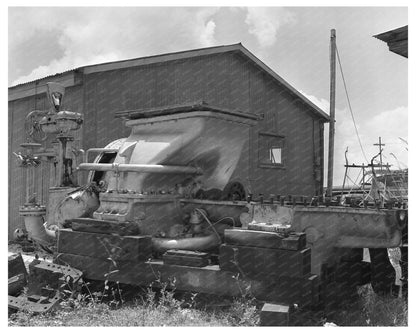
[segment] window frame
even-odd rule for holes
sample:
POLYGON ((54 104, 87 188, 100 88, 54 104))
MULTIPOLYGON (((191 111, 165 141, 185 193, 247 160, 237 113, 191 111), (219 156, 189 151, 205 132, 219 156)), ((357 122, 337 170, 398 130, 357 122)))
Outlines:
POLYGON ((264 132, 260 131, 258 134, 258 149, 257 164, 259 168, 285 169, 284 159, 285 155, 285 147, 286 145, 285 140, 285 136, 276 133, 268 132, 264 132), (269 154, 272 154, 271 149, 277 148, 281 148, 281 163, 272 163, 270 159, 270 163, 264 163, 264 151, 265 147, 262 147, 261 142, 262 144, 262 137, 270 137, 274 138, 278 140, 279 144, 274 143, 267 147, 267 156, 272 156, 269 154))

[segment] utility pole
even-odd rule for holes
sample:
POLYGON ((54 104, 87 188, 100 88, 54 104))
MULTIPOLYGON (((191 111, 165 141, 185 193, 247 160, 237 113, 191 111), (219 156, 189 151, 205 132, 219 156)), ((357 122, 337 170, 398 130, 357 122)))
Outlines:
POLYGON ((327 196, 332 197, 333 181, 334 150, 335 121, 335 99, 336 59, 336 30, 331 28, 330 45, 330 112, 329 135, 328 158, 328 166, 327 189, 327 196))

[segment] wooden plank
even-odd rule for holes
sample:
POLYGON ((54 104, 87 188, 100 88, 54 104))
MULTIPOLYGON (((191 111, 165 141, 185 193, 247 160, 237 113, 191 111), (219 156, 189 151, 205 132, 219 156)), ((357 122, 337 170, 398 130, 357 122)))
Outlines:
POLYGON ((277 249, 270 249, 264 248, 224 245, 220 245, 219 262, 221 269, 241 274, 257 280, 262 280, 266 277, 275 278, 283 276, 296 277, 304 277, 310 274, 311 268, 311 252, 309 248, 299 251, 293 251, 277 249))
POLYGON ((66 263, 82 271, 86 279, 117 281, 121 283, 135 285, 148 286, 152 283, 161 282, 168 282, 175 278, 175 287, 179 290, 185 290, 231 296, 237 296, 241 295, 239 282, 233 277, 233 273, 221 271, 217 265, 212 265, 205 267, 193 267, 169 265, 164 265, 162 261, 158 260, 154 260, 150 262, 135 263, 122 261, 117 261, 117 268, 115 269, 111 262, 104 259, 85 256, 60 253, 58 256, 58 260, 66 263))
POLYGON ((98 220, 87 218, 78 218, 70 220, 70 223, 72 230, 77 231, 93 233, 108 234, 133 235, 139 235, 139 228, 137 224, 130 222, 116 222, 110 221, 98 220))
POLYGON ((187 257, 185 256, 170 256, 165 254, 164 256, 163 254, 163 263, 169 265, 189 266, 192 267, 203 267, 208 266, 209 262, 208 258, 187 257))
POLYGON ((175 250, 168 250, 163 256, 163 264, 174 265, 188 266, 197 267, 203 267, 209 265, 209 254, 207 253, 193 251, 175 250))
POLYGON ((66 263, 82 271, 84 277, 88 279, 116 281, 127 284, 147 286, 158 281, 168 282, 175 278, 175 288, 179 290, 214 294, 237 297, 242 295, 242 291, 248 287, 250 292, 258 299, 264 301, 294 303, 300 305, 312 303, 311 295, 308 291, 311 287, 311 275, 302 278, 290 277, 280 277, 276 279, 268 277, 262 281, 237 276, 232 272, 221 270, 218 265, 211 265, 204 267, 194 267, 166 265, 159 261, 136 263, 119 261, 116 271, 108 260, 84 256, 68 254, 58 254, 58 260, 66 263))
POLYGON ((207 258, 211 255, 207 254, 209 253, 196 251, 184 250, 168 250, 166 253, 167 255, 176 256, 199 257, 197 258, 207 258))
POLYGON ((278 249, 295 250, 303 250, 306 246, 306 233, 295 233, 285 237, 285 236, 274 232, 240 229, 235 228, 233 229, 225 229, 225 244, 232 245, 278 249))
POLYGON ((136 262, 144 261, 151 257, 152 253, 152 248, 151 237, 146 235, 134 236, 123 236, 73 231, 66 229, 59 230, 57 246, 60 253, 65 253, 88 256, 110 260, 136 262))

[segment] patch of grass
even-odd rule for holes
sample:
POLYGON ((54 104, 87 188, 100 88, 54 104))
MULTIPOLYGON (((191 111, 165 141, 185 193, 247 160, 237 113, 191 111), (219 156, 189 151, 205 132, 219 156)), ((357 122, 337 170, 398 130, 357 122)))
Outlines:
POLYGON ((330 315, 328 316, 323 315, 322 323, 330 322, 340 326, 408 326, 408 307, 407 298, 399 298, 391 295, 381 296, 376 294, 369 283, 358 288, 358 298, 350 302, 346 302, 342 307, 332 310, 330 315))
MULTIPOLYGON (((119 301, 114 298, 113 287, 107 289, 107 295, 96 293, 69 298, 63 302, 60 310, 42 315, 38 315, 25 311, 18 312, 9 316, 9 326, 116 326, 121 327, 130 326, 255 326, 259 324, 260 304, 252 297, 246 296, 235 299, 205 295, 185 293, 177 293, 166 284, 159 289, 149 287, 141 293, 136 293, 136 299, 119 301)), ((322 311, 302 311, 293 317, 299 317, 295 326, 320 326, 331 323, 341 326, 408 326, 408 308, 406 299, 389 296, 379 296, 374 293, 370 285, 366 285, 359 288, 359 297, 351 303, 347 303, 331 312, 330 317, 322 311)))
POLYGON ((87 294, 79 294, 74 298, 70 297, 63 302, 60 310, 54 312, 38 315, 25 311, 20 311, 9 316, 9 326, 251 326, 256 324, 259 318, 254 300, 246 298, 232 300, 227 307, 209 309, 205 308, 200 309, 195 299, 198 294, 176 295, 171 284, 165 283, 161 284, 161 288, 156 289, 151 286, 141 293, 136 294, 136 298, 127 302, 121 298, 121 292, 118 284, 111 286, 105 282, 103 292, 91 292, 87 294))
POLYGON ((228 310, 224 313, 226 318, 232 326, 256 326, 259 324, 260 314, 259 305, 255 298, 248 295, 246 295, 240 298, 235 298, 228 310))
POLYGON ((363 303, 363 310, 366 317, 366 323, 370 326, 408 326, 408 303, 406 298, 398 298, 391 295, 384 296, 380 296, 373 292, 370 286, 367 285, 361 288, 361 299, 363 303))
POLYGON ((229 323, 220 316, 193 309, 170 309, 166 307, 160 307, 152 308, 139 305, 130 305, 117 309, 113 309, 106 303, 98 303, 76 309, 63 309, 52 314, 34 316, 22 312, 15 315, 13 319, 9 320, 9 326, 113 326, 123 327, 126 326, 229 326, 229 323))
MULTIPOLYGON (((36 315, 27 311, 20 311, 11 315, 9 319, 9 326, 109 326, 113 327, 138 326, 257 326, 259 322, 261 304, 250 293, 248 288, 242 288, 242 297, 234 298, 182 292, 176 292, 174 280, 166 283, 157 282, 158 289, 152 285, 145 289, 134 287, 121 286, 117 283, 111 283, 107 281, 90 285, 88 281, 84 283, 83 293, 72 292, 68 293, 59 310, 41 315, 36 315)), ((291 326, 320 326, 333 323, 339 326, 407 326, 408 322, 407 299, 390 296, 380 296, 374 293, 370 285, 366 285, 358 288, 358 296, 342 303, 338 303, 336 307, 327 305, 325 309, 318 311, 308 311, 300 309, 293 314, 291 326)))

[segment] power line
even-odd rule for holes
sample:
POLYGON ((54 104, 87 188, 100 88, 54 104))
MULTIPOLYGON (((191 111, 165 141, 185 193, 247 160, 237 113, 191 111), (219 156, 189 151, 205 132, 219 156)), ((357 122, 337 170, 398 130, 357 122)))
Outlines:
POLYGON ((360 138, 356 124, 352 109, 349 97, 345 80, 343 72, 341 63, 340 58, 337 47, 336 48, 336 53, 339 65, 340 65, 340 70, 344 87, 349 108, 350 113, 352 118, 355 130, 359 143, 362 153, 364 157, 368 164, 368 160, 365 154, 360 138))

